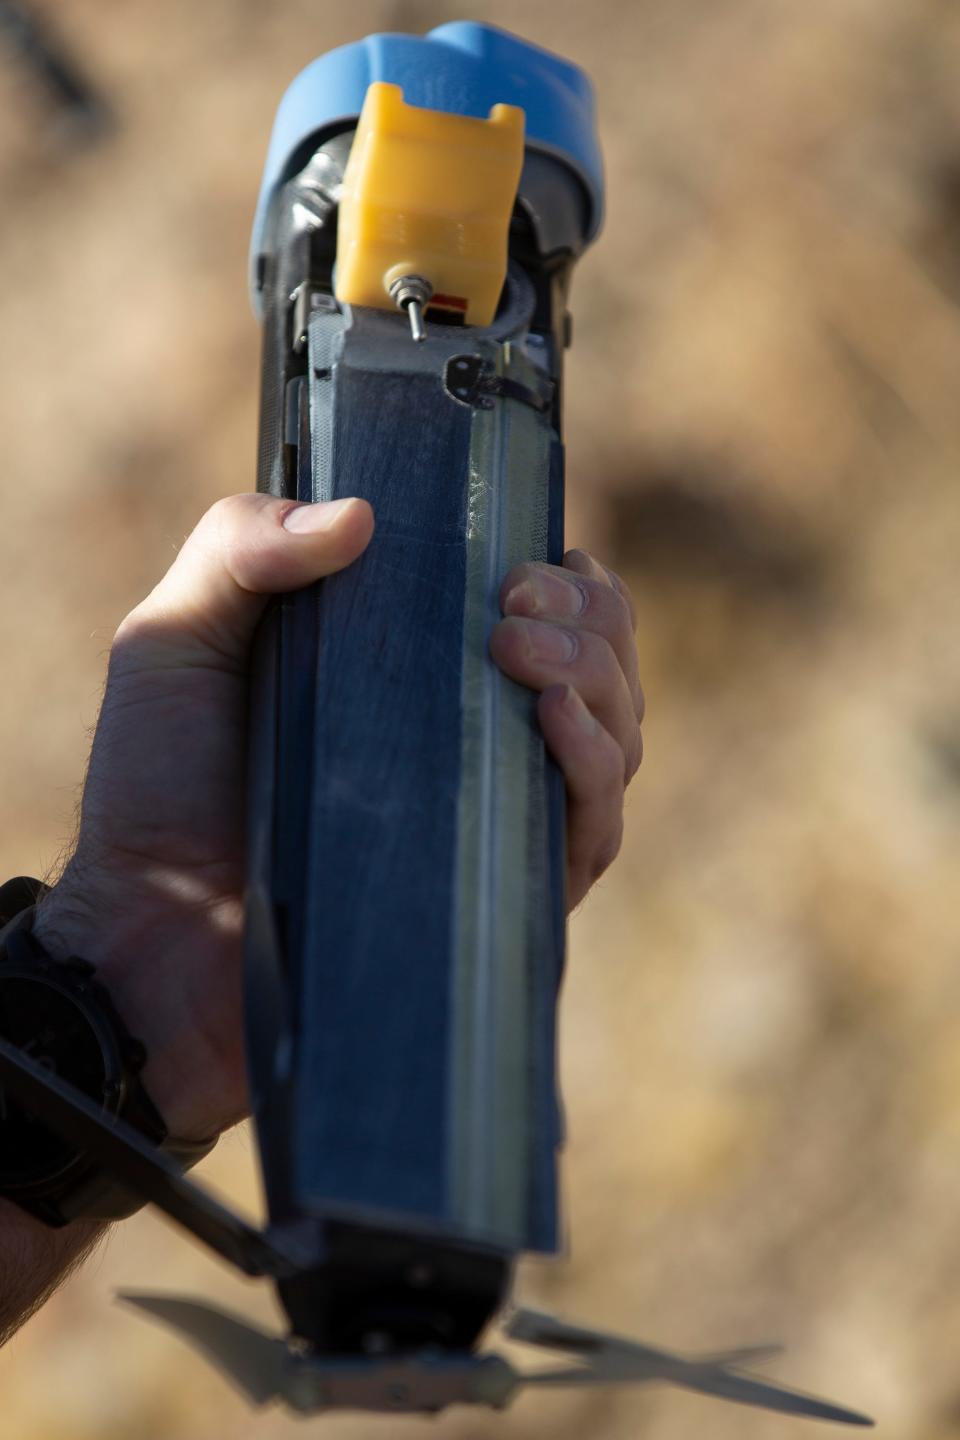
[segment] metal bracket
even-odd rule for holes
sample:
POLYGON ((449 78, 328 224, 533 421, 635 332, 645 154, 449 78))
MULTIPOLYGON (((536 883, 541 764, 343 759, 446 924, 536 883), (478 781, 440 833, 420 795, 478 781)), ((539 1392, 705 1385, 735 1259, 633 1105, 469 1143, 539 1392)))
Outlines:
POLYGON ((305 282, 296 288, 291 297, 293 305, 292 338, 292 347, 295 353, 301 353, 306 343, 310 318, 312 314, 319 312, 339 312, 341 307, 334 296, 305 282))
POLYGON ((512 378, 497 375, 491 363, 474 354, 458 354, 449 358, 444 369, 444 387, 448 395, 457 402, 473 408, 492 409, 496 398, 517 400, 540 413, 548 413, 552 407, 555 389, 553 382, 544 379, 535 389, 512 378))

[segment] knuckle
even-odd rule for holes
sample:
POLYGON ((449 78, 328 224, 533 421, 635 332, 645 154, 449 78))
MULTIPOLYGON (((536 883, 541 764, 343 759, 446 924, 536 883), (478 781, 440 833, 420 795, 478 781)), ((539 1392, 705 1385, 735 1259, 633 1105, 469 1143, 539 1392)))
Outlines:
POLYGON ((579 633, 579 639, 584 648, 585 657, 591 666, 595 668, 599 678, 606 688, 621 670, 612 642, 605 635, 592 630, 579 633))
POLYGON ((624 787, 629 784, 640 768, 643 757, 643 745, 642 734, 638 725, 624 754, 625 761, 624 776, 624 787))
POLYGON ((618 573, 608 567, 607 572, 614 589, 625 605, 632 627, 636 624, 636 609, 630 588, 618 573))
POLYGON ((598 841, 591 854, 588 868, 592 883, 599 879, 613 863, 616 859, 622 846, 623 830, 622 815, 618 814, 617 820, 598 841))
POLYGON ((635 701, 635 708, 638 725, 643 723, 646 712, 646 697, 642 686, 638 681, 636 686, 635 701))
POLYGON ((250 539, 250 525, 267 510, 274 509, 279 513, 283 508, 283 503, 274 497, 251 492, 235 494, 219 498, 205 514, 197 528, 202 542, 221 553, 241 541, 250 539))
POLYGON ((180 553, 182 557, 185 551, 194 555, 221 555, 239 525, 241 516, 240 496, 227 496, 219 499, 203 514, 180 553))
POLYGON ((244 497, 236 495, 219 498, 208 510, 201 521, 202 527, 219 536, 230 529, 236 524, 245 508, 243 501, 244 497))
POLYGON ((625 785, 625 752, 615 737, 602 727, 597 737, 596 760, 599 792, 610 806, 619 808, 625 785))
POLYGON ((620 590, 615 587, 606 591, 615 630, 627 640, 629 644, 634 644, 635 626, 632 610, 628 600, 620 590))
POLYGON ((263 497, 257 495, 252 493, 237 493, 219 498, 208 510, 207 515, 219 523, 231 521, 239 517, 244 516, 252 510, 261 509, 263 497))
POLYGON ((629 585, 617 571, 609 566, 604 566, 606 573, 613 588, 625 599, 632 610, 633 608, 632 599, 633 599, 629 585))
POLYGON ((111 646, 111 657, 114 657, 142 637, 151 627, 151 619, 146 602, 139 602, 120 622, 114 634, 111 646))
POLYGON ((580 619, 587 617, 594 633, 607 640, 614 647, 624 648, 634 644, 634 631, 628 607, 622 596, 608 586, 590 577, 579 577, 575 583, 585 594, 585 604, 580 619))

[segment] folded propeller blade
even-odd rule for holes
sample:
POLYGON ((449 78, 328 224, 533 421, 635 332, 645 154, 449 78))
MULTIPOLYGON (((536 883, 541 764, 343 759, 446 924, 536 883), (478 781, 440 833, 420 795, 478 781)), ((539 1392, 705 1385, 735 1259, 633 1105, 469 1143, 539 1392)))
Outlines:
POLYGON ((662 1382, 710 1396, 749 1406, 857 1426, 872 1426, 875 1422, 865 1415, 806 1394, 718 1366, 710 1366, 683 1361, 678 1357, 668 1357, 671 1363, 658 1374, 651 1368, 632 1372, 627 1365, 582 1366, 524 1374, 519 1377, 523 1385, 592 1387, 602 1385, 662 1382))
POLYGON ((411 1356, 377 1360, 370 1357, 311 1358, 235 1316, 201 1303, 176 1297, 125 1294, 119 1297, 175 1330, 205 1354, 255 1405, 280 1397, 303 1414, 332 1407, 383 1410, 384 1384, 404 1393, 399 1409, 435 1411, 454 1403, 486 1403, 501 1408, 522 1386, 585 1387, 661 1381, 717 1398, 783 1413, 861 1426, 874 1423, 862 1414, 727 1367, 733 1359, 768 1357, 773 1347, 754 1347, 728 1352, 722 1360, 689 1360, 666 1352, 573 1327, 534 1312, 515 1312, 505 1327, 513 1338, 539 1337, 531 1343, 557 1345, 541 1337, 563 1335, 564 1348, 593 1352, 586 1362, 547 1371, 522 1373, 498 1355, 411 1356))
POLYGON ((734 1368, 746 1360, 757 1362, 779 1352, 779 1346, 748 1347, 708 1357, 690 1359, 625 1339, 565 1323, 541 1312, 519 1309, 507 1317, 502 1328, 511 1339, 554 1349, 577 1352, 585 1363, 573 1367, 523 1374, 522 1383, 543 1386, 591 1386, 620 1383, 665 1382, 703 1394, 755 1407, 859 1426, 871 1426, 874 1422, 863 1414, 769 1382, 734 1368))
POLYGON ((726 1367, 740 1367, 750 1364, 762 1364, 782 1354, 785 1350, 781 1344, 769 1344, 743 1347, 727 1351, 714 1352, 693 1357, 696 1363, 718 1365, 726 1367))
POLYGON ((265 1332, 238 1317, 220 1309, 180 1297, 119 1292, 117 1298, 122 1302, 138 1309, 172 1329, 190 1342, 255 1405, 263 1405, 286 1394, 291 1355, 284 1341, 265 1332))

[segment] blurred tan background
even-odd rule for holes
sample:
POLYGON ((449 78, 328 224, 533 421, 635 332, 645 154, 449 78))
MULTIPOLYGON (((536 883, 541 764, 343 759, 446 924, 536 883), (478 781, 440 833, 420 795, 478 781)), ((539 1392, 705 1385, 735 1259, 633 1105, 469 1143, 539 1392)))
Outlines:
MULTIPOLYGON (((284 86, 317 53, 380 29, 424 30, 448 18, 489 18, 580 62, 597 85, 610 200, 606 230, 577 273, 567 409, 571 542, 598 548, 635 586, 649 708, 646 763, 630 794, 624 854, 573 923, 561 1053, 570 1129, 565 1179, 570 1256, 522 1267, 520 1295, 568 1316, 693 1351, 775 1337, 790 1347, 771 1374, 875 1412, 887 1440, 940 1440, 960 1434, 960 656, 960 312, 960 11, 946 0, 727 0, 459 3, 76 0, 37 5, 108 100, 117 124, 98 144, 73 145, 24 67, 0 44, 0 433, 4 458, 0 536, 0 876, 48 872, 68 842, 113 627, 161 573, 203 509, 221 494, 253 487, 259 338, 246 301, 245 250, 269 129, 284 86)), ((0 1355, 3 1440, 280 1440, 304 1429, 277 1409, 254 1414, 186 1347, 110 1303, 116 1287, 186 1290, 271 1319, 272 1302, 150 1213, 117 1227, 108 1245, 0 1355)), ((459 1411, 436 1422, 342 1419, 307 1422, 331 1437, 417 1436, 787 1440, 806 1424, 663 1390, 524 1398, 505 1417, 459 1411)), ((244 1129, 226 1137, 201 1173, 239 1203, 259 1207, 252 1143, 244 1129)))

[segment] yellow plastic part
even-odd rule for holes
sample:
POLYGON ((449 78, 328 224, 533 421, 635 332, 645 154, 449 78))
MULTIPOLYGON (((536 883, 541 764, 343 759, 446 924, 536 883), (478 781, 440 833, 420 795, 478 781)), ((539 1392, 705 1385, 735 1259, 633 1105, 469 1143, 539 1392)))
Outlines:
POLYGON ((389 286, 402 275, 419 275, 434 289, 430 304, 463 313, 467 324, 486 325, 493 319, 506 274, 508 229, 523 162, 524 110, 498 103, 484 120, 406 105, 400 86, 377 81, 369 86, 345 171, 339 209, 335 294, 339 300, 362 306, 394 309, 389 286))

